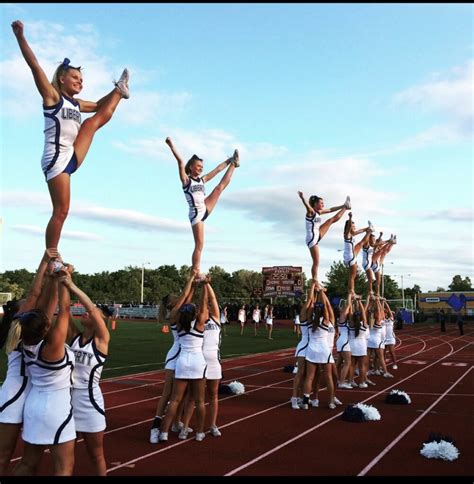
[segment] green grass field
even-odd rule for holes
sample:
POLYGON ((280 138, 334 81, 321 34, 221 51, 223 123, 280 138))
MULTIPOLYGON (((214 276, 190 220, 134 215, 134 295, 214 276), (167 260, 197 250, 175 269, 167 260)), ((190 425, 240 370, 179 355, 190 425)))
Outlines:
MULTIPOLYGON (((102 378, 107 378, 163 368, 165 357, 172 343, 172 333, 161 333, 161 324, 152 322, 118 321, 116 330, 111 332, 111 340, 108 358, 102 374, 102 378)), ((222 359, 251 354, 296 347, 298 339, 293 332, 293 326, 288 323, 280 323, 276 322, 272 336, 274 340, 268 340, 265 325, 260 324, 258 334, 255 338, 253 326, 247 323, 243 336, 240 336, 240 325, 233 323, 226 327, 227 336, 222 336, 221 353, 222 359)), ((3 350, 0 354, 0 382, 5 378, 7 358, 3 350)))

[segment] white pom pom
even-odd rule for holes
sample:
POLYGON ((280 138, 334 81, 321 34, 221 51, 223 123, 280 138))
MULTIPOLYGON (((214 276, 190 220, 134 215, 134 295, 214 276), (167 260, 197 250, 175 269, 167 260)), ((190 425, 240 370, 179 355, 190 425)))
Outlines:
POLYGON ((245 392, 245 388, 243 384, 237 381, 234 381, 228 384, 228 385, 234 394, 242 394, 245 392))
POLYGON ((459 455, 459 451, 452 443, 441 440, 439 443, 435 441, 423 444, 423 447, 420 452, 424 457, 430 458, 441 459, 451 461, 457 459, 459 455))
POLYGON ((380 420, 381 418, 379 411, 374 407, 369 405, 361 404, 363 403, 359 403, 354 406, 358 408, 364 413, 364 415, 366 420, 380 420))
POLYGON ((405 397, 408 403, 411 403, 411 400, 409 396, 406 392, 400 390, 394 389, 389 393, 392 394, 396 394, 401 395, 405 397))

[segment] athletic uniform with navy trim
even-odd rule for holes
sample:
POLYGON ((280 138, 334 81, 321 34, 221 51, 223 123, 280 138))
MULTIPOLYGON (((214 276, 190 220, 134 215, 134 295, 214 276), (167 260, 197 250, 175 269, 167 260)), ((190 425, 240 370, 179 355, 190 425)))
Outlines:
POLYGON ((106 426, 106 422, 103 396, 99 384, 101 375, 107 356, 98 350, 93 337, 88 340, 83 344, 81 343, 82 333, 79 333, 72 341, 70 346, 75 356, 75 365, 73 373, 73 388, 72 395, 73 409, 76 431, 83 432, 99 432, 105 430, 106 426))
POLYGON ((332 348, 329 347, 329 341, 328 332, 331 331, 334 333, 334 327, 331 322, 327 325, 322 321, 319 326, 313 331, 311 327, 309 327, 309 344, 306 353, 306 360, 315 364, 321 364, 334 363, 334 359, 332 353, 332 348))
POLYGON ((383 330, 382 325, 375 322, 372 328, 371 328, 369 337, 367 343, 367 347, 373 349, 375 349, 380 348, 383 341, 383 336, 382 332, 383 330))
POLYGON ((372 260, 374 249, 374 248, 370 246, 367 248, 363 248, 363 269, 366 270, 370 267, 371 269, 372 264, 372 260))
POLYGON ((202 350, 207 366, 205 378, 209 380, 220 380, 222 377, 222 370, 220 362, 221 329, 221 327, 211 316, 205 324, 202 350))
POLYGON ((359 332, 356 338, 355 329, 356 328, 349 326, 349 342, 351 349, 352 356, 356 357, 365 356, 367 355, 367 339, 369 328, 367 327, 361 322, 359 332))
POLYGON ((21 342, 19 346, 8 354, 8 360, 7 373, 4 381, 0 389, 0 423, 18 424, 23 422, 23 414, 25 401, 31 387, 31 383, 28 372, 26 367, 21 349, 21 342))
POLYGON ((376 262, 372 262, 371 267, 372 271, 375 273, 379 272, 381 268, 377 260, 376 262))
POLYGON ((394 320, 392 319, 385 319, 385 326, 386 330, 385 341, 384 341, 386 345, 393 345, 396 343, 396 339, 394 331, 394 320))
POLYGON ((306 354, 309 343, 309 329, 308 320, 299 322, 301 333, 301 338, 296 348, 295 353, 295 357, 306 357, 306 354))
POLYGON ((175 379, 201 379, 205 377, 206 369, 206 361, 203 354, 203 346, 204 332, 194 328, 196 320, 192 321, 189 333, 184 330, 179 331, 178 334, 181 350, 176 363, 175 374, 175 379))
POLYGON ((165 369, 174 371, 176 367, 176 362, 180 353, 180 345, 176 323, 172 323, 170 327, 173 338, 173 344, 167 354, 165 360, 165 369))
POLYGON ((205 188, 203 179, 199 177, 196 179, 188 175, 189 182, 183 187, 184 194, 189 206, 189 219, 192 226, 206 219, 208 215, 207 209, 205 203, 205 188))
POLYGON ((306 243, 309 249, 314 246, 317 245, 320 239, 319 229, 322 221, 322 219, 319 213, 315 211, 314 215, 310 216, 306 215, 305 219, 306 223, 306 243))
POLYGON ((26 442, 39 445, 53 445, 67 442, 76 438, 75 425, 73 414, 71 390, 72 392, 72 373, 74 366, 74 352, 65 344, 65 355, 61 360, 50 362, 42 359, 41 354, 45 341, 41 340, 37 345, 23 345, 23 353, 25 362, 29 369, 31 377, 31 389, 25 401, 22 438, 26 442))
POLYGON ((73 146, 81 126, 81 114, 78 101, 63 94, 57 104, 53 106, 43 106, 45 125, 44 133, 45 135, 45 144, 41 162, 42 169, 47 181, 48 181, 63 172, 72 173, 77 170, 77 161, 73 146))
POLYGON ((349 267, 357 263, 357 260, 354 253, 354 245, 353 238, 349 238, 351 239, 344 239, 344 245, 343 260, 345 267, 349 267))
POLYGON ((347 319, 344 323, 337 322, 339 332, 339 336, 336 342, 336 346, 337 352, 351 352, 351 348, 349 342, 349 329, 348 323, 347 319))

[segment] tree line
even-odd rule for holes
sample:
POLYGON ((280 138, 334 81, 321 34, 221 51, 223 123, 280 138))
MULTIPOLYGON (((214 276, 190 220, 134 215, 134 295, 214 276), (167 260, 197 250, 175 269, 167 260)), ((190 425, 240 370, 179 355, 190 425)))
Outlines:
MULTIPOLYGON (((142 267, 128 266, 123 269, 111 272, 105 271, 89 274, 74 273, 74 281, 82 289, 95 301, 105 303, 125 303, 136 304, 141 303, 142 267)), ((258 295, 262 288, 263 276, 260 272, 242 269, 230 273, 218 266, 212 266, 209 271, 214 289, 219 300, 238 303, 240 301, 250 303, 264 299, 258 295)), ((162 265, 155 269, 144 269, 143 300, 145 304, 158 304, 165 295, 172 293, 179 293, 184 285, 190 270, 190 266, 184 265, 178 269, 175 265, 162 265)), ((0 272, 0 292, 11 292, 16 299, 25 296, 31 285, 35 273, 23 269, 0 272)), ((329 295, 333 298, 346 298, 347 292, 348 270, 341 261, 334 261, 326 275, 325 284, 329 295)), ((384 275, 384 295, 388 300, 401 298, 401 290, 396 281, 388 275, 384 275)), ((450 291, 464 291, 473 290, 469 277, 463 278, 459 275, 454 275, 452 283, 448 286, 450 291)), ((364 272, 358 268, 355 284, 356 293, 366 295, 368 288, 368 283, 364 272)), ((414 295, 422 291, 416 283, 412 288, 404 288, 405 297, 413 299, 414 295)), ((305 289, 309 286, 303 272, 305 289)))

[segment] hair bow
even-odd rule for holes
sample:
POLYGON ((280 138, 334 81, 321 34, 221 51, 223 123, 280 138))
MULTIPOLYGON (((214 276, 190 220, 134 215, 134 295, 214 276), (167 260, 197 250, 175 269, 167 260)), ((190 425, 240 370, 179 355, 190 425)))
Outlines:
POLYGON ((324 303, 315 303, 315 308, 320 308, 320 309, 324 308, 324 303))
POLYGON ((69 58, 64 58, 63 63, 62 62, 63 67, 68 67, 70 63, 71 62, 69 58))

